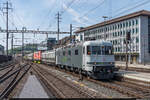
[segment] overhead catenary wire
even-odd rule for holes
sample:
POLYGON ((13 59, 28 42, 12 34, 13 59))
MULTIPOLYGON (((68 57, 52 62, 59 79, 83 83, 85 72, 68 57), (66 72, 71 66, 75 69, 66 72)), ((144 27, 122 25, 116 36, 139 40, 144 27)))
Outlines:
POLYGON ((134 6, 123 11, 113 16, 112 18, 114 18, 121 15, 122 14, 123 14, 130 11, 131 10, 135 9, 136 8, 144 5, 150 3, 150 0, 148 0, 146 1, 141 3, 134 6))
MULTIPOLYGON (((67 8, 71 7, 71 5, 77 0, 72 0, 72 1, 68 3, 67 8)), ((67 10, 62 10, 61 13, 62 16, 66 11, 67 10)))
POLYGON ((86 16, 92 12, 93 11, 100 7, 105 1, 106 0, 104 0, 101 2, 96 6, 85 13, 80 17, 78 18, 82 18, 86 16))
MULTIPOLYGON (((55 4, 56 6, 56 0, 55 1, 53 5, 48 12, 44 17, 44 18, 41 22, 40 26, 37 28, 41 29, 39 28, 44 24, 45 24, 47 16, 48 18, 52 12, 56 7, 55 4)), ((50 26, 46 27, 49 28, 49 27, 50 26)))

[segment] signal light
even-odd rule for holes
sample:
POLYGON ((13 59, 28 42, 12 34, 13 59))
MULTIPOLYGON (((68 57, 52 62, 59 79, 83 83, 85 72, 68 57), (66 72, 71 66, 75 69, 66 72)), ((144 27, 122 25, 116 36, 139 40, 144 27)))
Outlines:
POLYGON ((126 40, 131 40, 131 37, 130 32, 127 32, 126 38, 128 39, 126 40))

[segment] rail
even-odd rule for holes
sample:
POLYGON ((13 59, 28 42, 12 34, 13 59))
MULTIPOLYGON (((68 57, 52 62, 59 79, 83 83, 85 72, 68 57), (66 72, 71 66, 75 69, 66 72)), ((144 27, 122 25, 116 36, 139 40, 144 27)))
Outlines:
POLYGON ((71 94, 70 92, 74 92, 75 93, 71 95, 74 95, 76 97, 77 95, 77 98, 96 98, 96 96, 94 95, 92 95, 86 91, 82 91, 84 90, 78 86, 77 86, 73 83, 70 81, 65 79, 58 75, 58 76, 52 72, 48 72, 48 71, 43 69, 39 66, 35 68, 33 66, 33 68, 35 71, 39 76, 40 77, 41 77, 45 84, 49 84, 45 86, 49 87, 47 86, 49 86, 50 89, 51 87, 54 92, 55 90, 54 94, 56 97, 61 98, 68 98, 70 96, 69 93, 71 94), (61 83, 62 86, 68 88, 65 90, 60 89, 60 87, 56 87, 59 85, 56 86, 55 82, 56 84, 56 82, 59 83, 61 83), (54 79, 55 83, 51 82, 49 80, 50 77, 54 79), (68 93, 68 94, 63 91, 71 91, 68 93), (48 77, 49 75, 49 78, 48 77))
MULTIPOLYGON (((105 87, 108 88, 115 90, 121 93, 132 97, 139 98, 150 98, 150 90, 149 86, 140 85, 136 84, 139 82, 137 81, 134 83, 124 82, 128 79, 125 80, 124 78, 124 81, 118 81, 114 80, 108 81, 101 81, 92 79, 88 77, 84 76, 84 79, 88 81, 93 82, 100 85, 105 87), (140 86, 142 87, 137 87, 140 86), (136 85, 138 86, 135 86, 136 85), (130 88, 132 89, 129 89, 130 88)), ((80 77, 79 74, 64 70, 57 67, 54 68, 57 70, 62 71, 69 74, 73 75, 74 77, 78 77, 78 78, 80 77)), ((142 83, 145 84, 147 83, 142 83)))
POLYGON ((0 99, 2 99, 7 98, 12 91, 19 82, 28 71, 31 67, 31 65, 24 64, 26 65, 21 65, 23 66, 19 67, 19 69, 18 69, 14 72, 7 76, 8 77, 6 78, 5 79, 5 80, 8 79, 9 76, 9 78, 13 76, 15 76, 13 78, 9 83, 6 88, 4 88, 0 95, 0 99), (28 67, 26 66, 30 66, 25 70, 24 71, 22 74, 21 72, 23 68, 28 67))

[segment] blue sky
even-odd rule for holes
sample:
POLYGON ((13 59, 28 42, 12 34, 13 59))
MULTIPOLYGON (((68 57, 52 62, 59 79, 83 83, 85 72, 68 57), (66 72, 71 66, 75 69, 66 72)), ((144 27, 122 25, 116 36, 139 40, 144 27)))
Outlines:
MULTIPOLYGON (((60 12, 64 11, 64 12, 61 16, 60 31, 69 31, 69 24, 73 24, 73 28, 78 27, 83 27, 95 24, 103 21, 102 15, 103 16, 108 16, 113 18, 117 17, 137 11, 145 9, 146 10, 150 10, 150 0, 8 0, 8 1, 12 3, 13 12, 10 12, 9 19, 10 20, 9 25, 9 29, 20 29, 24 26, 28 29, 35 29, 39 28, 41 30, 48 30, 55 31, 57 30, 57 26, 55 16, 58 11, 60 12), (142 4, 143 3, 142 7, 140 4, 142 4)), ((33 43, 33 38, 35 43, 36 42, 38 43, 42 41, 47 37, 44 35, 36 35, 35 38, 33 36, 32 34, 26 34, 25 37, 26 38, 25 43, 33 43)), ((0 27, 5 30, 5 14, 4 16, 2 12, 0 12, 0 27)), ((0 34, 0 44, 4 45, 4 47, 6 42, 5 39, 6 37, 5 32, 4 34, 0 34)), ((22 43, 20 39, 14 39, 14 43, 18 45, 22 43)), ((0 0, 0 5, 1 9, 3 6, 3 2, 4 4, 7 0, 0 0)), ((15 34, 15 38, 20 38, 21 38, 21 34, 15 34)), ((49 37, 56 37, 56 35, 49 35, 49 37)), ((67 35, 61 35, 61 38, 65 36, 67 35)))

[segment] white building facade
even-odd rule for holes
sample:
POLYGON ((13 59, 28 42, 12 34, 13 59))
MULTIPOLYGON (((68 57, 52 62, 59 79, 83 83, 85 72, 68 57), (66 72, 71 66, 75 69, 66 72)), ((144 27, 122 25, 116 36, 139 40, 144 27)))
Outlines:
POLYGON ((80 30, 76 31, 76 40, 80 41, 97 40, 101 40, 108 41, 112 42, 112 43, 114 47, 114 52, 116 61, 125 61, 126 46, 125 42, 126 38, 126 33, 129 32, 130 32, 131 40, 128 46, 129 50, 128 49, 129 56, 130 54, 129 59, 131 63, 145 63, 150 62, 150 12, 148 11, 143 10, 138 12, 137 12, 127 15, 117 18, 90 26, 80 30))

